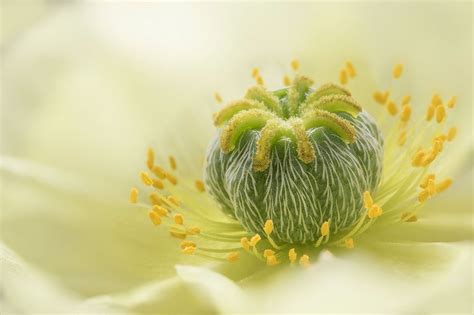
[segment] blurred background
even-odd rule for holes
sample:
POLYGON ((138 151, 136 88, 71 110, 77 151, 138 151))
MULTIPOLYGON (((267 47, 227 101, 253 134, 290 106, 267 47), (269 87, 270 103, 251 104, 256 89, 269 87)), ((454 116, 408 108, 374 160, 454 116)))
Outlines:
MULTIPOLYGON (((171 153, 180 157, 181 171, 194 178, 200 178, 200 162, 213 132, 210 115, 218 108, 212 95, 218 91, 226 101, 240 97, 251 82, 250 70, 259 66, 268 88, 280 87, 283 75, 290 73, 290 59, 300 58, 302 72, 311 76, 319 83, 337 80, 339 70, 346 60, 352 60, 358 70, 359 76, 349 87, 369 111, 378 112, 370 97, 375 89, 389 88, 391 68, 395 63, 404 63, 406 69, 403 79, 394 88, 413 95, 413 105, 417 113, 423 112, 434 91, 446 98, 457 94, 459 107, 449 119, 460 131, 456 148, 452 149, 446 168, 451 168, 471 189, 472 123, 472 3, 468 2, 292 2, 266 3, 238 2, 214 3, 182 3, 74 1, 24 1, 2 0, 1 60, 2 64, 1 101, 1 226, 2 240, 27 262, 51 276, 67 288, 85 297, 128 289, 153 278, 164 278, 173 274, 175 262, 186 262, 187 257, 177 256, 166 238, 158 243, 159 233, 142 228, 148 226, 147 217, 126 205, 129 188, 137 183, 136 175, 143 166, 147 146, 151 146, 164 155, 171 153)), ((457 206, 471 207, 471 199, 457 206)))

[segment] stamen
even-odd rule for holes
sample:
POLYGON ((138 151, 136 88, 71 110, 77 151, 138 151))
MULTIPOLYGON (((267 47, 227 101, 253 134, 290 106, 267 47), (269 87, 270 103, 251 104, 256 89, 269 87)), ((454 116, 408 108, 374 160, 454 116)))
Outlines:
POLYGON ((285 75, 283 78, 283 82, 284 86, 290 86, 291 84, 291 80, 288 75, 285 75))
POLYGON ((266 257, 266 262, 268 266, 274 266, 278 264, 277 258, 273 255, 271 255, 266 257))
POLYGON ((392 71, 392 75, 394 79, 398 79, 401 75, 403 70, 403 66, 402 64, 399 64, 395 65, 392 71))
POLYGON ((163 207, 158 205, 154 205, 152 208, 152 211, 156 212, 159 216, 163 217, 168 215, 168 211, 167 209, 163 207))
POLYGON ((142 171, 141 173, 140 171, 140 178, 143 183, 144 184, 148 186, 151 186, 153 183, 152 179, 149 176, 146 172, 142 171))
POLYGON ((428 182, 431 180, 435 181, 435 174, 427 174, 424 178, 420 184, 420 187, 424 189, 426 189, 428 186, 428 182))
POLYGON ((155 212, 153 211, 149 211, 148 213, 149 217, 153 224, 157 226, 161 224, 161 219, 159 215, 155 212))
POLYGON ((427 109, 426 115, 426 119, 427 121, 431 121, 434 115, 435 111, 435 106, 431 105, 429 105, 427 109))
POLYGON ((373 93, 373 97, 376 102, 382 105, 384 105, 387 101, 390 93, 388 92, 390 91, 377 91, 373 93))
POLYGON ((363 195, 364 206, 367 210, 371 208, 373 204, 373 200, 369 191, 365 191, 363 195))
POLYGON ((436 193, 434 180, 433 179, 429 179, 428 182, 426 189, 427 193, 428 191, 429 196, 434 196, 435 192, 436 193))
POLYGON ((299 67, 300 67, 300 63, 298 59, 293 59, 291 62, 291 67, 294 71, 298 71, 299 67))
POLYGON ((394 101, 390 100, 391 101, 388 101, 387 105, 387 109, 390 115, 394 116, 398 113, 398 109, 397 106, 394 101))
POLYGON ((255 76, 256 83, 261 86, 265 85, 264 84, 264 81, 262 77, 259 75, 256 77, 255 76))
POLYGON ((275 253, 276 252, 270 249, 265 249, 263 253, 263 255, 266 259, 269 256, 273 256, 275 253))
POLYGON ((452 96, 454 97, 451 97, 447 103, 447 107, 450 108, 454 108, 456 104, 457 100, 456 96, 452 96))
POLYGON ((180 247, 182 249, 186 248, 187 247, 197 247, 196 243, 192 241, 187 241, 185 240, 181 242, 180 247))
POLYGON ((299 262, 302 267, 306 268, 310 266, 309 257, 308 255, 304 255, 300 258, 299 262))
POLYGON ((184 219, 182 215, 183 214, 175 214, 173 218, 175 223, 179 225, 183 225, 184 221, 184 219))
POLYGON ((341 69, 343 70, 340 70, 339 75, 339 81, 341 85, 346 85, 348 81, 348 77, 347 73, 345 69, 341 69))
POLYGON ((158 194, 154 192, 151 192, 149 196, 151 204, 154 205, 162 205, 162 202, 158 194))
POLYGON ((451 127, 448 132, 447 136, 447 140, 450 142, 455 139, 455 138, 457 134, 457 128, 455 127, 451 127))
POLYGON ((268 235, 270 235, 272 233, 273 229, 273 222, 272 220, 268 220, 265 222, 264 229, 265 233, 268 235))
POLYGON ((215 92, 214 95, 215 99, 217 103, 222 103, 223 100, 222 99, 221 95, 217 92, 215 92))
POLYGON ((420 165, 424 167, 427 166, 432 162, 434 161, 437 155, 436 151, 433 151, 426 155, 425 155, 420 165))
POLYGON ((172 184, 175 185, 177 185, 177 180, 175 176, 167 172, 165 174, 166 179, 172 184))
POLYGON ((442 104, 442 100, 439 94, 433 94, 432 98, 431 103, 434 107, 436 107, 442 104))
POLYGON ((195 246, 189 246, 187 247, 186 247, 183 249, 182 250, 183 253, 191 255, 195 252, 196 248, 195 246))
POLYGON ((295 248, 291 248, 288 253, 288 256, 291 264, 292 264, 296 261, 297 257, 297 252, 296 254, 295 248))
POLYGON ((179 206, 179 202, 177 198, 175 196, 171 195, 169 196, 168 197, 168 201, 170 201, 173 205, 178 206, 179 206))
POLYGON ((382 209, 377 205, 375 203, 369 210, 367 214, 370 219, 373 219, 378 217, 382 215, 383 213, 382 209))
POLYGON ((437 184, 435 190, 436 188, 436 193, 438 193, 442 192, 447 189, 452 185, 453 181, 452 179, 448 178, 437 184))
POLYGON ((413 213, 407 212, 405 212, 401 214, 401 220, 407 222, 417 222, 417 216, 413 213))
POLYGON ((429 192, 426 190, 424 190, 420 192, 418 197, 418 201, 421 203, 425 202, 428 198, 429 196, 429 192))
POLYGON ((239 258, 239 252, 231 252, 227 254, 226 259, 230 262, 234 262, 238 260, 239 258))
POLYGON ((253 67, 251 74, 254 79, 258 76, 259 76, 259 69, 255 67, 254 69, 253 67))
POLYGON ((401 104, 402 106, 408 104, 410 102, 411 98, 411 96, 409 95, 407 95, 403 97, 401 101, 401 104))
POLYGON ((186 230, 187 234, 191 235, 195 235, 200 234, 201 230, 199 227, 191 227, 186 230))
POLYGON ((439 123, 443 122, 446 116, 446 111, 444 106, 442 105, 440 105, 436 107, 436 121, 439 123))
POLYGON ((198 191, 203 192, 205 191, 205 185, 203 181, 201 180, 196 180, 195 183, 195 185, 198 191))
POLYGON ((407 139, 406 132, 404 129, 400 134, 398 140, 398 142, 397 140, 399 146, 403 146, 405 143, 407 139))
POLYGON ((250 241, 250 245, 253 247, 255 247, 260 240, 261 240, 261 236, 259 234, 255 234, 251 239, 250 241))
POLYGON ((182 240, 186 239, 187 235, 186 233, 174 231, 169 231, 170 235, 175 238, 177 239, 181 239, 182 240))
POLYGON ((153 187, 154 187, 161 190, 162 189, 164 188, 164 185, 162 181, 158 179, 152 179, 153 183, 153 187))
POLYGON ((138 189, 134 187, 132 187, 130 191, 129 199, 130 203, 137 203, 138 195, 138 189))
POLYGON ((176 170, 177 166, 176 161, 174 157, 170 155, 169 158, 169 163, 172 170, 176 170))
POLYGON ((425 152, 421 149, 419 149, 414 156, 412 160, 412 166, 418 167, 416 166, 421 166, 424 158, 425 156, 425 152))
POLYGON ((354 247, 354 240, 351 238, 347 239, 345 241, 345 247, 348 249, 353 249, 354 247))
POLYGON ((148 148, 147 153, 147 165, 148 169, 152 170, 154 166, 154 152, 152 148, 148 148))
POLYGON ((350 78, 354 78, 356 75, 356 71, 351 61, 347 61, 345 64, 347 72, 350 78))
POLYGON ((321 236, 324 236, 322 237, 329 235, 330 229, 329 223, 330 222, 326 221, 322 224, 321 229, 321 236))
POLYGON ((152 170, 153 173, 160 179, 165 179, 166 177, 166 173, 162 168, 158 166, 154 166, 152 170))
POLYGON ((250 243, 247 237, 244 237, 240 239, 240 243, 243 248, 247 251, 251 250, 250 249, 250 243))
POLYGON ((410 119, 412 111, 410 105, 406 104, 402 106, 402 110, 400 118, 402 122, 406 122, 410 119))

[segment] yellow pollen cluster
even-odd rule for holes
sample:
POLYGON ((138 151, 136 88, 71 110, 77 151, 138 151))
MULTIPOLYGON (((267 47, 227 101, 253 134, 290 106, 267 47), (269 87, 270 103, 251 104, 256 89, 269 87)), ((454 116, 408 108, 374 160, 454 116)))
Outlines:
POLYGON ((346 61, 344 68, 341 69, 339 73, 339 82, 341 85, 345 85, 348 83, 349 79, 351 79, 355 78, 356 74, 356 71, 354 66, 352 62, 350 61, 346 61))
POLYGON ((421 182, 419 186, 422 190, 418 196, 418 201, 421 203, 425 202, 428 198, 432 197, 436 194, 441 192, 445 190, 451 186, 453 181, 449 178, 445 179, 440 182, 436 184, 435 182, 436 176, 432 173, 425 176, 421 182))
POLYGON ((383 213, 383 209, 373 202, 373 199, 369 191, 365 191, 363 197, 364 203, 364 207, 367 211, 367 215, 370 219, 374 219, 381 216, 383 213))
POLYGON ((443 123, 445 120, 447 115, 446 108, 447 107, 451 109, 455 107, 456 101, 456 97, 454 96, 450 98, 446 105, 447 106, 443 105, 442 97, 438 94, 434 94, 432 97, 431 102, 428 106, 427 108, 426 115, 425 117, 427 121, 431 121, 434 117, 437 123, 443 123))

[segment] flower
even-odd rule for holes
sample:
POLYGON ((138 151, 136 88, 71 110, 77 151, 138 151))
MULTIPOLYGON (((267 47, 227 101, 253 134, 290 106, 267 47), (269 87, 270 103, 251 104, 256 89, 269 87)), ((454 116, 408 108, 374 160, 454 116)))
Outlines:
MULTIPOLYGON (((267 6, 263 5, 179 6, 80 3, 54 8, 51 15, 36 19, 3 46, 2 143, 2 241, 10 249, 2 251, 2 302, 10 312, 67 311, 75 310, 100 312, 211 313, 236 311, 240 307, 256 312, 374 311, 416 312, 469 310, 469 245, 459 241, 471 240, 470 184, 465 158, 470 147, 466 109, 471 102, 469 73, 464 70, 470 63, 469 7, 463 4, 431 6, 427 4, 400 6, 317 4, 267 6), (345 58, 353 58, 358 78, 347 82, 350 90, 359 92, 357 99, 364 107, 373 104, 372 93, 376 88, 386 89, 394 64, 402 62, 406 66, 397 84, 411 91, 414 118, 430 99, 434 89, 441 95, 457 95, 459 106, 447 114, 460 130, 455 142, 442 151, 449 157, 437 179, 452 176, 455 182, 447 192, 426 201, 425 213, 415 222, 393 226, 373 226, 354 242, 354 249, 322 253, 317 260, 311 259, 309 268, 284 269, 286 264, 271 267, 243 254, 235 263, 212 264, 206 259, 182 254, 176 240, 168 237, 165 229, 155 228, 144 213, 127 205, 126 196, 148 145, 177 158, 178 186, 187 174, 191 192, 203 196, 193 181, 201 177, 198 157, 215 130, 209 118, 218 108, 210 105, 213 89, 218 89, 223 100, 237 98, 248 84, 248 66, 261 65, 261 78, 268 87, 276 86, 287 71, 283 63, 293 56, 301 56, 301 67, 319 83, 325 78, 337 83, 345 58)), ((374 113, 386 113, 386 107, 372 107, 374 113)), ((26 12, 22 4, 16 12, 26 12)))

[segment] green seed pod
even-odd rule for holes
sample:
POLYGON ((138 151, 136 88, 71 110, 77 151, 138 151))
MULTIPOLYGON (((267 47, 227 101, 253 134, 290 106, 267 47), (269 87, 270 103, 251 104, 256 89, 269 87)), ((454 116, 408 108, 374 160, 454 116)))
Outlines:
POLYGON ((367 112, 363 111, 347 90, 334 84, 323 85, 315 91, 311 89, 312 81, 304 77, 296 77, 291 88, 270 92, 261 87, 250 88, 243 100, 233 102, 215 115, 215 124, 219 127, 217 135, 208 149, 205 179, 209 191, 221 206, 223 211, 238 220, 247 231, 264 235, 263 228, 266 221, 270 219, 274 225, 272 236, 274 241, 287 243, 303 243, 314 242, 320 237, 322 224, 330 219, 332 235, 351 227, 363 213, 363 191, 373 191, 379 183, 382 169, 383 141, 380 130, 367 112))

